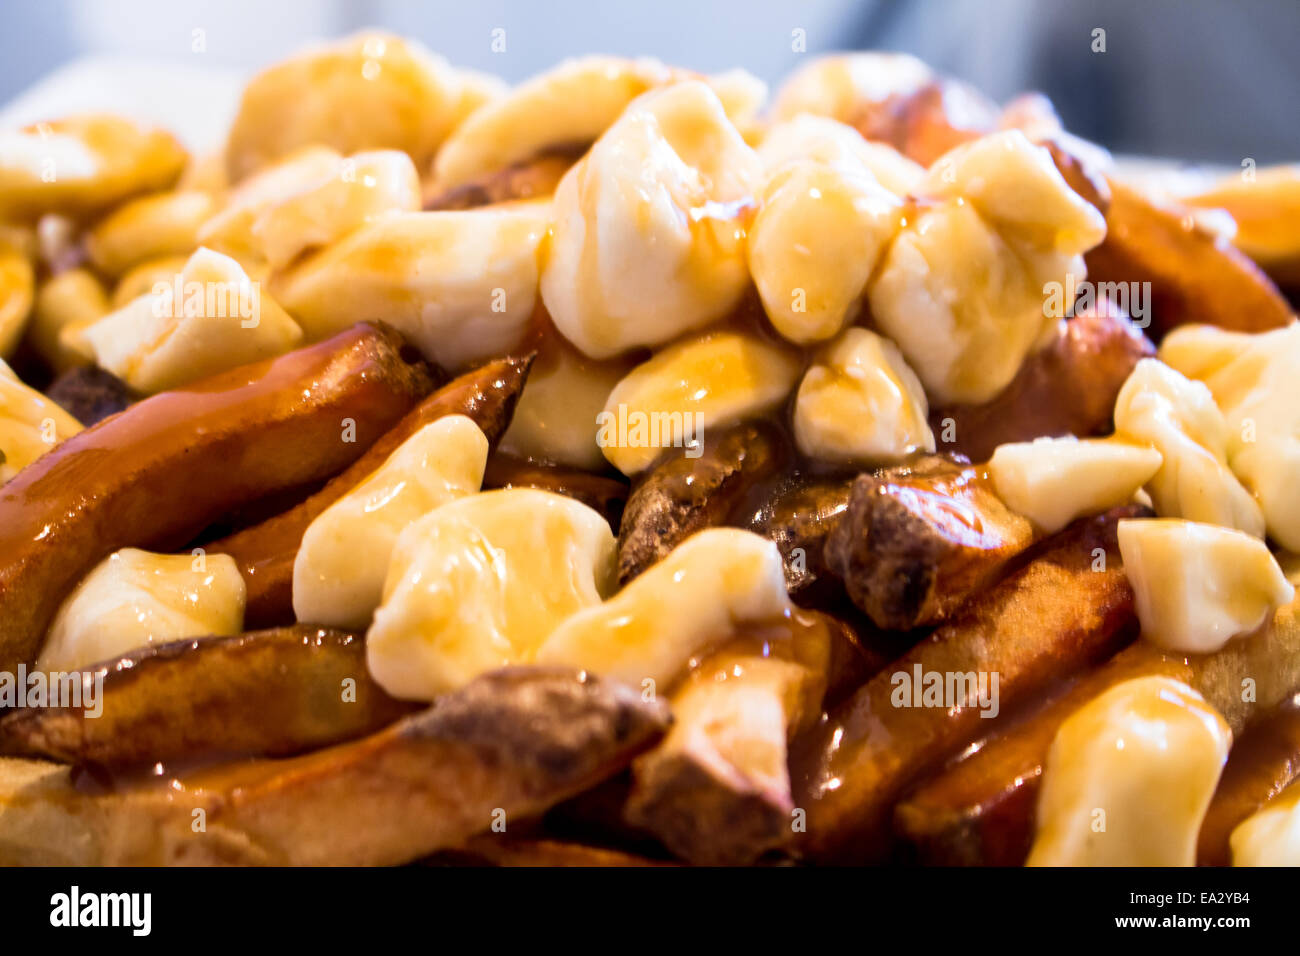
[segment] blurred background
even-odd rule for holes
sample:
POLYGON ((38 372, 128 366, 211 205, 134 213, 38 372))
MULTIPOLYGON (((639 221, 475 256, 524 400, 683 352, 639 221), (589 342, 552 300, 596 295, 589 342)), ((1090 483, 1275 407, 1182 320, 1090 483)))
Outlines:
POLYGON ((26 122, 70 96, 86 107, 140 100, 140 108, 200 139, 223 127, 243 77, 311 41, 374 25, 416 37, 455 63, 519 80, 569 55, 594 52, 650 55, 705 71, 743 66, 773 84, 812 55, 839 49, 892 49, 910 52, 1001 100, 1028 88, 1050 94, 1070 129, 1120 152, 1237 164, 1246 156, 1262 163, 1300 159, 1296 103, 1300 96, 1300 2, 1293 0, 703 0, 111 0, 3 0, 0 11, 0 123, 26 122), (491 40, 499 29, 506 49, 494 53, 491 40), (78 61, 82 69, 54 71, 78 61))

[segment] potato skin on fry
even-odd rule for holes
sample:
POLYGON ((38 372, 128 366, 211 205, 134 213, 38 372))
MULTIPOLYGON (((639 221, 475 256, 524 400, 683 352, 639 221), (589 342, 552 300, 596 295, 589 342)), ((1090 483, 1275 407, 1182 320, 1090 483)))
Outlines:
POLYGON ((1106 239, 1084 256, 1090 282, 1151 283, 1152 335, 1157 341, 1175 327, 1186 324, 1207 324, 1233 331, 1258 332, 1283 327, 1293 319, 1292 310, 1275 286, 1257 265, 1225 239, 1210 234, 1197 227, 1186 208, 1156 202, 1128 186, 1111 179, 1106 239))
POLYGON ((1124 382, 1140 359, 1155 356, 1155 347, 1121 310, 1107 300, 1079 313, 1063 325, 1058 335, 1047 347, 1029 357, 1013 381, 991 401, 978 405, 954 405, 931 410, 930 425, 942 450, 963 454, 973 461, 986 461, 1000 444, 1073 434, 1082 438, 1110 431, 1114 403, 1124 382))
POLYGON ((807 832, 796 836, 793 851, 814 861, 837 863, 881 862, 894 844, 890 830, 894 803, 911 783, 961 749, 986 728, 975 701, 969 698, 951 707, 894 707, 895 674, 902 673, 977 674, 998 675, 997 705, 1002 715, 1132 640, 1137 629, 1132 592, 1121 566, 1115 532, 1119 520, 1138 511, 1130 507, 1076 522, 1046 544, 1038 556, 969 603, 960 618, 942 627, 868 682, 793 746, 792 777, 795 783, 795 805, 807 810, 807 832), (1098 547, 1105 555, 1104 569, 1094 571, 1098 547))
MULTIPOLYGON (((0 864, 18 864, 50 856, 51 845, 74 858, 60 861, 88 865, 389 865, 408 862, 458 845, 490 827, 499 808, 509 821, 521 821, 617 772, 662 734, 670 720, 663 704, 644 702, 635 689, 565 669, 511 668, 486 674, 427 708, 369 737, 289 759, 238 762, 159 781, 145 781, 94 794, 74 787, 67 774, 53 773, 16 790, 0 786, 0 864), (191 827, 195 808, 205 811, 206 830, 197 834, 191 827)), ((0 779, 26 767, 6 767, 0 759, 0 779)))
POLYGON ((946 462, 941 459, 924 459, 918 464, 857 476, 847 508, 825 542, 825 563, 843 580, 850 598, 878 627, 901 630, 944 620, 997 576, 1008 563, 1032 544, 1037 536, 1031 522, 1007 508, 997 495, 985 469, 946 462))
POLYGON ((114 551, 131 545, 159 551, 180 545, 200 529, 243 502, 327 476, 352 461, 360 450, 393 425, 431 386, 430 372, 392 329, 363 323, 319 344, 271 360, 243 366, 180 389, 159 394, 68 439, 0 488, 0 670, 34 659, 46 627, 66 592, 94 565, 114 551), (356 443, 342 440, 348 418, 354 423, 356 443))
POLYGON ((783 459, 782 447, 773 429, 763 423, 744 423, 705 441, 702 453, 694 457, 678 452, 656 464, 633 490, 624 509, 619 535, 618 572, 620 584, 625 584, 659 561, 694 532, 725 523, 731 510, 749 488, 776 471, 783 459))
POLYGON ((465 210, 505 202, 535 198, 553 193, 563 175, 585 152, 585 147, 562 148, 558 147, 528 160, 483 175, 474 180, 429 196, 424 203, 425 211, 444 211, 465 210))
POLYGON ((363 455, 314 494, 288 510, 206 546, 209 552, 229 554, 236 559, 247 586, 246 626, 268 627, 293 621, 292 596, 293 565, 306 529, 323 511, 373 473, 407 439, 425 425, 447 415, 462 414, 474 420, 494 447, 507 427, 532 362, 532 355, 497 359, 455 379, 424 399, 374 442, 363 455))
POLYGON ((826 540, 847 511, 853 488, 854 477, 824 479, 796 478, 780 482, 747 515, 739 516, 741 525, 775 542, 783 555, 787 589, 796 600, 827 598, 842 595, 842 586, 838 578, 825 563, 824 554, 826 540))
MULTIPOLYGON (((1168 676, 1189 685, 1222 714, 1235 735, 1272 713, 1274 708, 1300 687, 1300 605, 1294 602, 1278 611, 1270 625, 1250 636, 1233 641, 1214 654, 1170 656, 1144 641, 1127 648, 1035 713, 920 787, 897 808, 898 827, 923 862, 951 865, 1021 865, 1032 843, 1034 814, 1043 763, 1060 723, 1082 704, 1120 682, 1144 676, 1168 676), (1248 677, 1255 680, 1255 699, 1243 702, 1242 681, 1248 677)), ((1227 832, 1223 832, 1221 851, 1226 853, 1227 832)), ((1203 852, 1213 855, 1202 841, 1203 852)))
POLYGON ((361 636, 330 629, 299 625, 286 628, 147 646, 89 671, 103 676, 102 716, 88 720, 80 707, 22 709, 0 718, 0 751, 116 770, 177 761, 187 764, 224 757, 285 756, 372 733, 418 708, 390 697, 369 677, 361 636))

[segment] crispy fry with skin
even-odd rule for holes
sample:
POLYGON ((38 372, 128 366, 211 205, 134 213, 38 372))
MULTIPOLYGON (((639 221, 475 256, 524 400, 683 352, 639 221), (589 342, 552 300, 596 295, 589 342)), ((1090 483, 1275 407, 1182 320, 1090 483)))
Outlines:
POLYGON ((529 199, 552 194, 564 174, 585 152, 584 147, 551 149, 529 160, 487 173, 472 181, 428 196, 424 204, 425 211, 465 210, 505 202, 529 199))
POLYGON ((530 367, 531 356, 497 359, 454 380, 429 395, 369 447, 368 451, 314 494, 288 510, 206 546, 209 552, 230 554, 237 561, 247 587, 246 624, 257 628, 292 622, 292 582, 294 562, 305 530, 318 515, 375 471, 399 445, 425 425, 447 415, 460 414, 472 418, 494 446, 506 429, 530 367))
POLYGON ((58 376, 46 392, 48 397, 87 427, 96 424, 108 416, 124 410, 136 400, 126 383, 109 372, 96 366, 79 366, 67 370, 58 376))
POLYGON ((1136 635, 1132 592, 1121 567, 1115 533, 1118 520, 1138 512, 1126 507, 1099 517, 1078 521, 1046 543, 1036 558, 972 600, 959 619, 942 627, 872 679, 793 746, 792 766, 796 805, 807 810, 807 833, 795 834, 794 851, 811 860, 840 863, 875 862, 886 858, 892 846, 890 827, 894 803, 914 780, 935 768, 978 736, 986 724, 971 679, 984 674, 990 697, 1001 713, 1008 713, 1084 667, 1105 658, 1136 635), (893 698, 901 686, 894 675, 913 675, 918 667, 923 674, 967 675, 963 699, 944 702, 946 706, 895 707, 893 698), (996 693, 992 693, 993 674, 999 675, 996 693), (1105 562, 1093 553, 1100 548, 1105 562))
POLYGON ((1082 312, 1063 324, 1058 335, 1047 347, 1029 357, 1013 381, 1000 394, 985 404, 948 406, 931 410, 930 423, 941 450, 963 454, 975 461, 987 460, 999 444, 1072 434, 1083 437, 1110 432, 1114 403, 1124 382, 1140 359, 1155 356, 1154 346, 1118 307, 1106 300, 1082 312))
POLYGON ((369 677, 361 636, 339 631, 299 625, 287 628, 147 646, 89 671, 103 676, 102 698, 95 704, 101 716, 87 720, 84 706, 25 708, 0 718, 0 752, 117 769, 245 756, 285 756, 370 734, 419 708, 390 697, 369 677))
POLYGON ((1027 519, 1010 511, 997 495, 986 469, 928 458, 916 466, 903 466, 856 478, 847 509, 825 543, 825 562, 843 581, 851 600, 881 628, 904 630, 945 619, 997 577, 1007 564, 1036 541, 1036 531, 1027 519))
POLYGON ((791 840, 793 808, 787 758, 787 740, 817 718, 827 683, 831 638, 830 624, 819 614, 798 611, 793 620, 767 634, 754 632, 707 657, 671 695, 674 725, 662 743, 633 763, 633 784, 625 810, 628 822, 654 834, 676 855, 692 863, 707 865, 745 865, 791 840))
POLYGON ((787 589, 798 600, 830 596, 842 591, 842 583, 826 564, 824 556, 826 540, 849 507, 854 478, 806 479, 797 477, 780 482, 747 514, 740 516, 739 524, 774 541, 783 555, 787 589))
POLYGON ((726 523, 729 513, 749 488, 776 471, 783 459, 781 446, 771 427, 758 423, 744 423, 705 440, 700 454, 677 453, 659 462, 633 489, 624 511, 619 535, 618 570, 620 585, 628 582, 665 556, 690 535, 705 528, 726 523))
POLYGON ((576 499, 602 514, 616 532, 628 497, 628 484, 620 477, 594 474, 574 468, 550 464, 539 464, 498 452, 489 457, 483 481, 483 489, 510 488, 531 488, 549 491, 576 499))
POLYGON ((1107 238, 1084 256, 1090 282, 1150 283, 1152 334, 1157 341, 1172 329, 1184 324, 1207 324, 1233 331, 1256 332, 1283 327, 1293 320, 1293 312, 1272 282, 1255 263, 1225 239, 1200 228, 1187 208, 1153 200, 1127 185, 1111 179, 1111 200, 1107 215, 1107 238))
POLYGON ((496 812, 505 811, 507 821, 522 821, 617 772, 661 735, 669 720, 664 706, 643 701, 634 689, 569 670, 518 668, 488 673, 423 710, 369 737, 292 758, 232 763, 161 780, 149 779, 95 794, 73 785, 67 770, 20 760, 0 760, 0 864, 55 862, 85 865, 387 865, 409 862, 458 845, 492 825, 496 812), (192 829, 195 809, 204 811, 204 832, 192 829))
POLYGON ((46 626, 66 592, 98 562, 121 547, 136 546, 159 551, 185 544, 189 537, 241 503, 328 476, 349 463, 428 391, 432 381, 427 367, 392 329, 363 323, 321 343, 272 360, 243 366, 180 389, 158 394, 66 440, 0 488, 0 669, 9 670, 36 657, 46 626), (356 442, 342 440, 348 419, 354 425, 356 442))
MULTIPOLYGON (((1235 735, 1241 733, 1300 687, 1300 610, 1295 602, 1279 610, 1270 626, 1248 637, 1235 640, 1216 653, 1183 657, 1167 655, 1145 641, 1132 645, 1099 669, 1085 676, 1063 694, 920 787, 896 810, 899 829, 923 861, 947 864, 1020 865, 1026 856, 1033 839, 1034 815, 1044 760, 1060 723, 1084 703, 1122 681, 1147 676, 1168 676, 1188 684, 1222 714, 1235 735), (1243 680, 1255 680, 1255 700, 1243 701, 1243 680)), ((1228 829, 1222 836, 1225 853, 1228 829)))

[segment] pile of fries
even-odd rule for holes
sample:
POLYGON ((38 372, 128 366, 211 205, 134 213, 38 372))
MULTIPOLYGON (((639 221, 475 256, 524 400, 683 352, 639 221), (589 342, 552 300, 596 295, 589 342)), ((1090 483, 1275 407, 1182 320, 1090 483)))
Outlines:
POLYGON ((1105 151, 1066 132, 1046 99, 1030 93, 1003 107, 904 54, 850 53, 810 61, 773 95, 743 70, 708 76, 647 59, 574 59, 511 89, 393 35, 366 33, 300 54, 251 80, 221 153, 193 157, 169 134, 111 114, 69 116, 0 135, 0 544, 0 864, 621 865, 917 862, 944 865, 1300 864, 1300 504, 1299 168, 1248 169, 1190 197, 1127 183, 1105 151))

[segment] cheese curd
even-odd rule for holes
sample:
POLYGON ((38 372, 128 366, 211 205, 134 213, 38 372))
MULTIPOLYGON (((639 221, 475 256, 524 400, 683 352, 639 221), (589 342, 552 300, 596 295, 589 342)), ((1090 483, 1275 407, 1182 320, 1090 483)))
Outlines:
POLYGON ((719 331, 683 340, 659 352, 626 375, 609 394, 596 436, 608 461, 628 476, 650 467, 666 447, 680 447, 701 439, 703 430, 763 414, 781 404, 794 388, 803 364, 787 350, 740 332, 719 331))
POLYGON ((1209 653, 1220 649, 1232 638, 1254 632, 1269 620, 1276 609, 1292 601, 1296 593, 1262 540, 1232 529, 1177 519, 1138 519, 1119 522, 1118 541, 1126 575, 1132 586, 1143 638, 1163 648, 1178 653, 1209 653))
POLYGON ((35 287, 35 274, 31 260, 18 246, 0 238, 0 359, 10 357, 21 340, 27 325, 34 301, 35 287))
POLYGON ((1265 532, 1263 516, 1258 504, 1227 467, 1228 425, 1206 385, 1192 381, 1157 359, 1142 359, 1129 376, 1117 397, 1114 414, 1116 430, 1123 437, 1152 445, 1162 454, 1162 465, 1146 487, 1158 514, 1235 528, 1261 538, 1265 532))
POLYGON ((1074 437, 1053 438, 1045 437, 1028 442, 1004 444, 997 447, 987 466, 998 496, 1013 510, 1028 518, 1043 531, 1053 534, 1080 516, 1097 514, 1130 501, 1162 465, 1162 456, 1156 449, 1113 439, 1080 440, 1074 437))
POLYGON ((35 350, 57 373, 76 365, 84 365, 93 361, 93 354, 83 341, 73 342, 70 334, 68 344, 63 343, 63 332, 67 329, 84 329, 107 313, 110 309, 107 291, 94 273, 87 269, 71 269, 50 277, 38 291, 27 337, 35 350))
POLYGON ((35 668, 42 671, 71 671, 95 665, 146 645, 193 637, 232 635, 241 632, 247 590, 233 558, 227 555, 165 555, 129 548, 117 551, 94 568, 61 605, 54 618, 35 668))
POLYGON ((854 127, 824 116, 801 114, 790 120, 776 124, 767 131, 757 150, 765 170, 772 173, 791 161, 812 160, 851 173, 867 171, 886 189, 898 196, 916 193, 925 177, 925 169, 887 144, 868 141, 854 127))
POLYGON ((867 292, 873 317, 879 329, 895 341, 937 403, 980 403, 991 399, 1011 381, 1028 355, 1054 336, 1058 318, 1047 306, 1050 288, 1087 275, 1081 254, 1104 239, 1106 225, 1100 213, 1072 191, 1042 148, 1032 145, 1018 130, 994 134, 951 151, 933 164, 920 191, 928 197, 894 240, 867 292))
POLYGON ((246 86, 227 141, 226 164, 232 180, 238 180, 305 145, 322 144, 346 153, 375 149, 396 149, 408 153, 419 168, 425 168, 460 114, 461 79, 442 57, 434 55, 418 43, 380 32, 368 31, 307 51, 275 65, 254 77, 246 86))
POLYGON ((684 79, 699 78, 711 87, 734 122, 748 126, 766 98, 766 85, 744 70, 733 70, 711 77, 701 77, 647 57, 631 59, 606 56, 590 56, 566 60, 487 103, 456 128, 435 158, 432 174, 439 191, 462 185, 477 177, 530 159, 551 147, 581 147, 597 139, 637 97, 653 89, 684 79))
POLYGON ((0 131, 0 207, 9 218, 33 218, 47 213, 90 214, 135 194, 166 189, 179 176, 188 156, 172 134, 108 114, 84 114, 14 130, 0 131))
POLYGON ((143 197, 122 205, 93 228, 86 237, 87 251, 91 261, 101 272, 109 276, 120 275, 132 267, 148 259, 193 252, 198 244, 198 231, 215 212, 216 202, 208 192, 190 190, 171 192, 143 197))
POLYGON ((416 168, 407 154, 394 150, 359 153, 339 160, 335 168, 311 184, 271 205, 252 223, 251 232, 271 269, 281 269, 306 250, 327 245, 366 223, 394 212, 418 210, 421 206, 420 183, 416 168))
POLYGON ((301 342, 302 331, 280 306, 253 283, 235 260, 202 247, 191 257, 172 283, 159 284, 153 291, 96 321, 81 332, 100 366, 114 373, 137 391, 154 394, 240 365, 286 353, 301 342))
POLYGON ((428 700, 465 684, 480 673, 509 664, 529 663, 554 629, 573 614, 598 603, 615 588, 615 539, 602 515, 571 498, 544 491, 511 489, 485 492, 446 504, 408 526, 397 538, 384 587, 383 601, 365 638, 369 672, 388 693, 404 699, 428 700))
POLYGON ((313 188, 338 174, 342 157, 338 151, 324 146, 310 145, 290 153, 245 179, 227 194, 221 208, 199 228, 196 238, 199 244, 235 258, 247 269, 259 274, 266 268, 260 242, 253 234, 254 225, 266 210, 299 192, 313 188))
POLYGON ((1270 537, 1289 550, 1300 550, 1300 395, 1300 321, 1285 328, 1256 334, 1230 332, 1207 326, 1185 326, 1171 332, 1160 345, 1159 358, 1178 371, 1207 385, 1227 423, 1226 457, 1230 469, 1258 501, 1270 537))
POLYGON ((984 136, 951 150, 932 165, 919 189, 923 195, 937 199, 966 199, 1008 240, 1018 240, 1034 251, 1054 252, 1067 256, 1076 256, 1100 244, 1107 234, 1103 214, 1067 185, 1046 148, 1033 144, 1020 130, 1009 130, 984 136))
POLYGON ((0 484, 9 480, 20 470, 58 443, 82 430, 81 424, 59 406, 22 382, 7 364, 0 358, 0 484))
POLYGON ((786 591, 780 554, 773 542, 745 530, 714 528, 693 535, 604 603, 578 612, 562 623, 543 643, 534 658, 538 664, 577 667, 639 687, 649 679, 662 692, 685 673, 693 657, 734 637, 747 625, 776 622, 788 616, 793 608, 786 591))
POLYGON ((728 119, 717 96, 703 83, 691 80, 638 97, 559 184, 554 199, 554 223, 541 281, 541 295, 558 330, 590 358, 608 358, 635 347, 658 345, 724 316, 736 305, 749 283, 744 244, 746 222, 761 175, 760 161, 728 119))
POLYGON ((431 360, 449 370, 459 370, 512 351, 522 346, 537 299, 538 248, 548 228, 549 201, 529 201, 466 211, 396 213, 369 223, 272 278, 272 293, 300 322, 309 340, 316 341, 349 327, 361 317, 385 321, 397 328, 431 360))
POLYGON ((555 333, 549 333, 542 341, 500 446, 503 451, 522 457, 592 471, 601 471, 607 464, 597 441, 599 417, 613 388, 632 368, 634 363, 621 359, 598 361, 584 356, 555 333))
POLYGON ((1300 867, 1300 784, 1293 784, 1237 826, 1229 837, 1233 866, 1300 867))
POLYGON ((294 563, 292 593, 294 612, 299 621, 348 628, 366 628, 381 600, 385 577, 397 536, 414 520, 448 502, 479 491, 489 449, 487 437, 472 420, 462 415, 452 415, 430 422, 401 444, 375 472, 320 514, 306 529, 294 563))
POLYGON ((795 400, 793 422, 797 445, 805 455, 824 461, 857 465, 894 463, 920 451, 934 452, 935 440, 927 420, 928 406, 922 386, 893 343, 863 328, 850 328, 822 351, 803 377, 795 400))
POLYGON ((935 77, 926 63, 908 54, 869 51, 834 55, 818 58, 794 72, 779 89, 774 101, 772 112, 776 120, 787 120, 804 113, 826 116, 844 122, 851 122, 865 104, 882 102, 892 96, 904 96, 915 92, 935 77))
POLYGON ((1189 686, 1166 677, 1144 677, 1120 683, 1080 708, 1061 724, 1046 758, 1038 805, 1036 837, 1026 865, 1034 866, 1194 866, 1198 834, 1232 742, 1232 734, 1223 717, 1189 686))
POLYGON ((902 203, 863 169, 856 172, 810 160, 796 160, 786 164, 769 179, 761 195, 760 208, 750 228, 747 247, 749 268, 773 328, 793 342, 803 344, 830 339, 856 319, 861 309, 865 288, 885 247, 897 231, 902 203))

